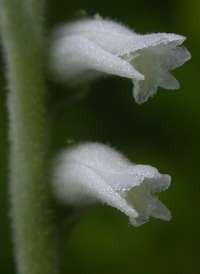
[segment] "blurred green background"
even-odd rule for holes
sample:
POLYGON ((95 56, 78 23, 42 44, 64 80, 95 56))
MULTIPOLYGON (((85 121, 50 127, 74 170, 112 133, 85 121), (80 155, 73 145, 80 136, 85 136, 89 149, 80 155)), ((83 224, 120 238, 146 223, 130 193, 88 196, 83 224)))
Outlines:
MULTIPOLYGON (((199 196, 200 186, 199 181, 200 169, 199 165, 200 147, 200 78, 199 74, 200 58, 200 5, 199 0, 178 0, 162 1, 154 0, 150 1, 140 0, 109 0, 93 1, 75 0, 71 1, 55 0, 48 0, 47 24, 51 29, 55 24, 69 20, 78 9, 84 9, 91 15, 98 13, 105 17, 112 18, 129 26, 138 33, 165 32, 177 33, 188 37, 184 44, 192 54, 192 59, 183 66, 175 70, 172 74, 180 81, 181 89, 172 91, 159 88, 156 96, 139 106, 135 102, 132 95, 132 84, 130 80, 113 77, 95 83, 92 87, 89 95, 69 106, 57 122, 52 141, 54 149, 65 147, 67 138, 78 140, 98 141, 113 145, 135 163, 148 164, 157 167, 160 172, 170 174, 172 178, 172 184, 167 191, 159 194, 159 198, 172 211, 172 221, 166 222, 151 218, 147 224, 137 228, 128 225, 128 217, 115 209, 105 206, 99 206, 80 221, 71 234, 65 249, 65 264, 63 273, 111 274, 128 273, 174 273, 191 274, 200 273, 200 215, 199 196)), ((6 94, 5 72, 1 53, 0 72, 0 172, 1 176, 0 197, 0 274, 6 274, 15 273, 12 251, 10 222, 9 217, 8 184, 8 154, 6 94)), ((53 85, 54 93, 62 94, 64 88, 53 85)))

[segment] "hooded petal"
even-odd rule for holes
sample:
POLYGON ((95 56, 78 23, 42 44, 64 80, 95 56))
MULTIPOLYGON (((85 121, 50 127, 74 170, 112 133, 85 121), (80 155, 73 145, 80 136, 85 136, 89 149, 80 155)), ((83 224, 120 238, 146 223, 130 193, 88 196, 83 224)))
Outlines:
POLYGON ((157 169, 150 166, 134 165, 118 152, 108 146, 97 143, 87 143, 74 146, 61 153, 56 160, 53 172, 53 178, 52 182, 54 195, 62 202, 77 207, 98 203, 96 202, 106 203, 111 206, 115 207, 124 213, 129 216, 131 223, 136 226, 147 222, 150 216, 152 216, 166 220, 170 220, 171 215, 168 209, 158 200, 157 196, 150 195, 155 192, 159 192, 168 188, 171 180, 170 176, 160 174, 157 169))
POLYGON ((93 42, 97 45, 113 54, 118 55, 122 55, 129 52, 133 52, 139 49, 146 48, 150 46, 154 46, 162 43, 170 45, 172 47, 182 44, 186 38, 184 36, 173 34, 162 33, 142 35, 138 34, 119 23, 110 20, 106 20, 84 19, 85 20, 80 20, 69 23, 58 28, 55 32, 55 38, 64 37, 72 35, 78 35, 83 36, 93 42))

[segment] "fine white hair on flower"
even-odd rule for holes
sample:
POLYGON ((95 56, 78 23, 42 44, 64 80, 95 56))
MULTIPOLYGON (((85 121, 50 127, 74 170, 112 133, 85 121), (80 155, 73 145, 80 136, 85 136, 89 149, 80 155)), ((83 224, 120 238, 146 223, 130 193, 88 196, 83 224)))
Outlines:
POLYGON ((70 22, 55 29, 50 49, 50 69, 55 80, 75 86, 107 74, 116 75, 132 79, 134 85, 133 92, 134 97, 137 103, 140 104, 147 101, 148 97, 153 96, 156 92, 158 86, 168 89, 179 89, 179 82, 168 72, 180 66, 192 57, 185 47, 176 47, 182 44, 185 39, 182 35, 162 33, 142 35, 134 33, 133 31, 122 25, 113 21, 104 19, 84 19, 76 21, 70 22))
POLYGON ((98 202, 105 203, 118 209, 129 216, 130 223, 136 227, 148 221, 150 216, 166 220, 171 220, 171 214, 164 204, 159 201, 157 196, 151 194, 165 190, 170 186, 171 178, 169 175, 159 173, 157 169, 148 165, 134 165, 119 152, 109 146, 98 143, 84 143, 72 146, 59 154, 54 162, 52 174, 52 184, 53 192, 60 202, 64 204, 73 206, 78 208, 95 204, 98 202))

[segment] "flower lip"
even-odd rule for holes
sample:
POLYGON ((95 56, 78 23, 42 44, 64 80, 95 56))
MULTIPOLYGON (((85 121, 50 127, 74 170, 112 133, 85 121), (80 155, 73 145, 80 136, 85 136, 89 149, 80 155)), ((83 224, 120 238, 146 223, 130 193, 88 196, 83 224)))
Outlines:
POLYGON ((150 166, 138 165, 134 165, 130 162, 122 155, 115 150, 105 145, 97 143, 87 143, 74 146, 68 149, 59 155, 55 163, 56 168, 53 171, 53 191, 57 198, 64 203, 77 207, 96 204, 98 201, 109 205, 115 207, 130 217, 130 222, 136 227, 148 221, 150 215, 168 221, 171 217, 169 210, 158 200, 157 196, 152 196, 151 193, 163 191, 169 187, 171 179, 169 175, 162 175, 154 168, 150 166))
POLYGON ((138 213, 138 217, 134 218, 130 217, 130 221, 133 225, 137 226, 148 221, 150 215, 154 217, 169 221, 171 218, 171 214, 169 210, 159 201, 157 196, 151 194, 165 190, 169 187, 171 179, 169 175, 161 175, 161 176, 160 180, 158 180, 150 178, 145 178, 140 185, 141 186, 136 186, 129 190, 124 192, 125 198, 125 200, 132 204, 138 213), (161 184, 161 181, 164 182, 164 185, 161 184))

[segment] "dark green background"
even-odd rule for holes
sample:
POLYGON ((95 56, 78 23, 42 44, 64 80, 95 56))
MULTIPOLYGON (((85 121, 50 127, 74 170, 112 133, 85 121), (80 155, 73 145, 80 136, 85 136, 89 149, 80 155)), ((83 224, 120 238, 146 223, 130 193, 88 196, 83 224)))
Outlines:
MULTIPOLYGON (((136 273, 140 274, 153 273, 173 273, 192 274, 199 273, 200 265, 199 231, 200 227, 199 186, 200 169, 199 165, 200 147, 200 78, 199 74, 200 58, 200 5, 199 0, 149 1, 142 0, 138 1, 123 0, 80 1, 76 0, 70 1, 48 0, 47 23, 49 29, 57 23, 67 21, 78 9, 83 8, 91 15, 98 13, 105 17, 115 19, 129 26, 138 33, 167 32, 177 33, 186 36, 187 40, 184 44, 192 54, 192 59, 183 66, 175 70, 173 74, 180 82, 181 88, 177 91, 170 91, 159 88, 157 95, 138 107, 132 96, 132 84, 130 80, 112 77, 94 84, 88 96, 68 107, 56 124, 54 132, 53 143, 54 148, 66 147, 66 139, 97 141, 111 144, 128 156, 134 163, 147 164, 157 167, 160 172, 170 174, 172 178, 172 184, 168 190, 160 194, 160 198, 172 212, 172 221, 166 222, 151 218, 150 222, 137 228, 128 225, 128 217, 115 209, 105 206, 100 206, 81 220, 71 234, 66 247, 66 265, 64 273, 86 273, 90 274, 127 273, 136 273)), ((14 268, 9 220, 8 183, 8 155, 6 97, 6 85, 4 77, 4 66, 1 55, 0 72, 0 170, 1 177, 0 190, 0 274, 15 273, 14 268)), ((54 87, 54 94, 61 94, 63 89, 58 86, 54 87)))

